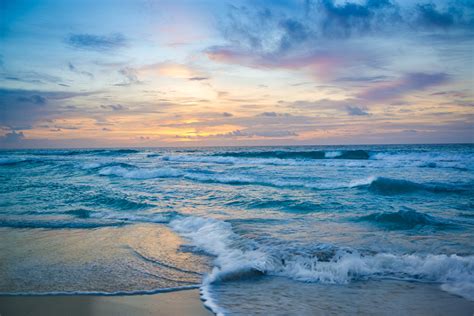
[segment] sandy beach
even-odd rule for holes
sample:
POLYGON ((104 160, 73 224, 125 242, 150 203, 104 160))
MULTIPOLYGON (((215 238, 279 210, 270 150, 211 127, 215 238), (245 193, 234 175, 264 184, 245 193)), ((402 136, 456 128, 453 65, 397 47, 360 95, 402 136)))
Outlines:
POLYGON ((122 296, 4 296, 0 297, 0 316, 34 315, 37 316, 46 315, 50 316, 61 315, 81 316, 86 315, 178 315, 208 316, 213 314, 205 308, 199 298, 199 290, 186 290, 181 291, 148 295, 122 296))

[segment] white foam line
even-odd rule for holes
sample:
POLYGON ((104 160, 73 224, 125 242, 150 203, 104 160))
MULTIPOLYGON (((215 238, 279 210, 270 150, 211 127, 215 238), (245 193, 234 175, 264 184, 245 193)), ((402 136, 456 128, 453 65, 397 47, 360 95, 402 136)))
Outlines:
POLYGON ((149 290, 127 291, 106 292, 98 291, 65 291, 43 292, 0 292, 0 296, 71 296, 75 295, 90 296, 121 296, 144 295, 151 295, 161 293, 180 291, 186 290, 197 289, 201 286, 198 285, 192 285, 188 286, 169 288, 162 288, 149 290))

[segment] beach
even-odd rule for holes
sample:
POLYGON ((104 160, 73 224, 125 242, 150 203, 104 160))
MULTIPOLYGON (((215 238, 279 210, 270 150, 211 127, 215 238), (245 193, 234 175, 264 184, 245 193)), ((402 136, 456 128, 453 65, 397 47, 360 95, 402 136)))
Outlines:
POLYGON ((199 298, 199 290, 186 290, 180 291, 150 295, 110 296, 77 295, 71 296, 0 296, 0 315, 5 316, 15 315, 16 316, 25 316, 32 315, 39 316, 43 315, 47 316, 62 315, 78 316, 87 315, 153 315, 157 316, 174 315, 180 315, 207 316, 213 314, 205 308, 199 298))

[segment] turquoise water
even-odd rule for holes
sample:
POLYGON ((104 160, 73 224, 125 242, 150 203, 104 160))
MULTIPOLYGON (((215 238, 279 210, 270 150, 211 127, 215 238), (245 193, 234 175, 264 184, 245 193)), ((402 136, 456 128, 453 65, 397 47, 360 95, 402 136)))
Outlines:
MULTIPOLYGON (((389 145, 383 146, 336 146, 144 149, 40 150, 0 151, 0 252, 0 293, 6 295, 33 294, 137 294, 199 287, 206 305, 216 313, 245 314, 269 311, 281 311, 282 302, 289 308, 282 313, 310 314, 322 308, 321 297, 335 300, 343 313, 365 312, 355 308, 351 293, 373 290, 360 304, 376 304, 377 293, 406 293, 392 309, 415 296, 432 303, 436 300, 468 305, 462 311, 472 314, 474 290, 474 145, 389 145)), ((419 306, 406 312, 422 313, 427 311, 419 306)))

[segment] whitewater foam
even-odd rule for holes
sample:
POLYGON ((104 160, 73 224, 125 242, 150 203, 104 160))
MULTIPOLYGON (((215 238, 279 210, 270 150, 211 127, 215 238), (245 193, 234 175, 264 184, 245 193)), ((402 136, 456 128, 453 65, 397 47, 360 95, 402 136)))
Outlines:
POLYGON ((322 248, 316 252, 312 249, 299 249, 297 254, 290 250, 261 245, 241 237, 233 232, 231 224, 213 219, 197 217, 176 218, 169 223, 172 229, 189 240, 196 246, 215 257, 215 265, 210 274, 205 277, 203 284, 206 295, 210 296, 209 300, 214 304, 209 287, 213 283, 247 276, 259 273, 287 277, 298 281, 334 284, 345 284, 352 281, 373 278, 395 278, 403 280, 414 280, 422 282, 435 282, 443 284, 443 289, 463 296, 474 301, 474 292, 468 291, 474 287, 474 256, 469 256, 425 254, 394 254, 388 253, 364 254, 352 249, 338 249, 331 248, 326 251, 322 248))
POLYGON ((131 179, 146 179, 159 178, 178 177, 183 174, 178 170, 170 168, 142 169, 144 168, 134 169, 128 169, 121 166, 113 166, 111 167, 106 167, 100 170, 99 173, 101 175, 108 176, 112 175, 114 176, 118 176, 131 179))

